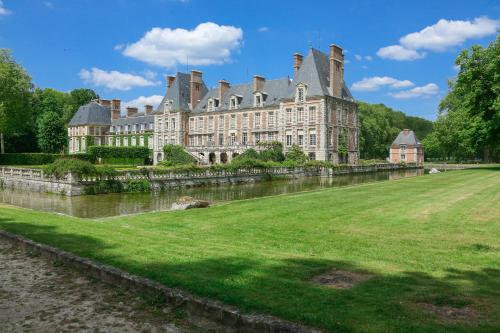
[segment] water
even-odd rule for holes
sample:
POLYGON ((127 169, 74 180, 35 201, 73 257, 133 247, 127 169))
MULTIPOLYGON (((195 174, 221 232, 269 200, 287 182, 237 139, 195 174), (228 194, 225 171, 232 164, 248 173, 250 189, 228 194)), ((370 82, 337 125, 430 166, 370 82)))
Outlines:
POLYGON ((0 191, 0 202, 36 210, 54 212, 84 218, 95 218, 124 215, 144 212, 169 210, 174 202, 181 196, 191 196, 195 198, 207 200, 213 203, 235 200, 252 198, 304 191, 358 184, 376 181, 390 180, 425 174, 423 169, 413 169, 411 170, 384 171, 380 172, 339 176, 330 178, 312 177, 305 177, 297 179, 287 179, 247 184, 175 189, 171 189, 167 191, 158 193, 127 193, 68 197, 56 194, 25 192, 5 189, 0 191))

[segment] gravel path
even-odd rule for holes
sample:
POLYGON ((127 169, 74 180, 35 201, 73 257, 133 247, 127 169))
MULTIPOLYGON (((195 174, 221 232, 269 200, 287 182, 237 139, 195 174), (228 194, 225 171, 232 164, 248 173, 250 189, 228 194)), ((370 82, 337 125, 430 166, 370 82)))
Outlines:
POLYGON ((13 247, 6 241, 0 238, 0 331, 5 332, 149 332, 189 333, 194 332, 227 332, 225 329, 205 320, 189 317, 179 311, 143 298, 130 291, 123 291, 95 280, 63 267, 59 267, 40 257, 32 256, 13 247))

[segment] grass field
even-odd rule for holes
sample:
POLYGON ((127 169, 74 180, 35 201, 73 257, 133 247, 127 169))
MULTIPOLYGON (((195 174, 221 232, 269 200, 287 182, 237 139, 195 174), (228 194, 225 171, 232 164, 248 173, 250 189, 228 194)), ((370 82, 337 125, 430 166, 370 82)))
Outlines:
POLYGON ((245 310, 267 313, 334 332, 497 332, 500 328, 500 168, 455 171, 418 177, 267 198, 231 202, 203 210, 151 213, 126 217, 91 220, 68 217, 0 205, 0 228, 94 259, 196 294, 217 299, 245 310), (332 269, 365 273, 372 278, 349 289, 334 289, 312 283, 312 278, 332 269))

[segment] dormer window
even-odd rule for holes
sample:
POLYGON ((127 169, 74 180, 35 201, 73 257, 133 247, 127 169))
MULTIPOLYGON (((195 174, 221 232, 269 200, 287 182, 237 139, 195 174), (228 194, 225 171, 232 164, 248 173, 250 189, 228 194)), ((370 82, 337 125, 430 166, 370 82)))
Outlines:
POLYGON ((230 109, 234 109, 238 108, 238 100, 237 96, 231 96, 230 99, 230 109))
POLYGON ((166 100, 164 106, 164 111, 170 111, 172 108, 173 104, 173 100, 166 100))
POLYGON ((306 91, 305 86, 301 85, 298 85, 296 91, 296 102, 297 102, 301 103, 305 101, 305 95, 306 91))
POLYGON ((215 107, 214 106, 214 101, 211 97, 208 101, 208 103, 207 110, 210 111, 214 111, 215 107))
POLYGON ((261 107, 262 105, 262 94, 260 93, 256 93, 254 96, 254 107, 261 107))

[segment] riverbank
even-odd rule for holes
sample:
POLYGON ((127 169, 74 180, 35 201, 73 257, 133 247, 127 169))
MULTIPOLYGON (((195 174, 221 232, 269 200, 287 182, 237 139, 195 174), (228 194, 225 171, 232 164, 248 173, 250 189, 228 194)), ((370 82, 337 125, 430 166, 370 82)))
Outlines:
POLYGON ((247 311, 258 311, 331 331, 384 332, 442 332, 493 331, 500 326, 500 246, 498 242, 500 238, 500 169, 478 169, 458 171, 348 187, 226 203, 208 209, 176 212, 147 213, 135 216, 94 220, 74 218, 1 205, 0 228, 152 279, 171 287, 179 287, 200 296, 214 298, 247 311), (350 281, 347 285, 334 282, 339 280, 350 281))

